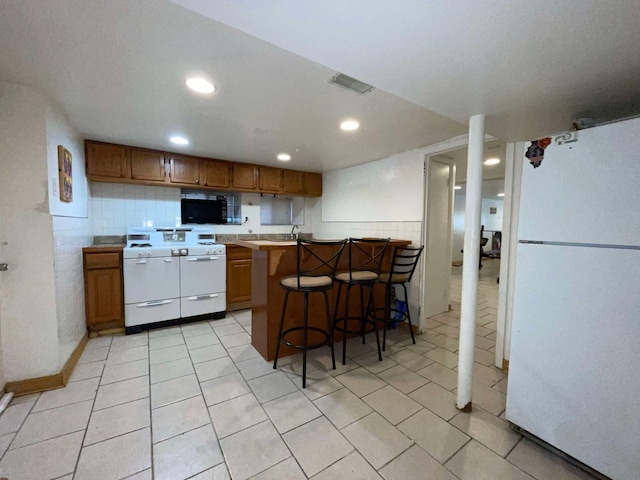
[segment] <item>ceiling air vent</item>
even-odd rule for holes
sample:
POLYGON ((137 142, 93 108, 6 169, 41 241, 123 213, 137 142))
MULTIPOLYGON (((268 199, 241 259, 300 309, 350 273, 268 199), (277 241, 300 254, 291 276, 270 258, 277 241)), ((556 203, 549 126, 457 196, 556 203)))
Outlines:
POLYGON ((339 86, 356 92, 362 94, 372 91, 375 87, 343 74, 338 73, 329 80, 328 82, 339 86))

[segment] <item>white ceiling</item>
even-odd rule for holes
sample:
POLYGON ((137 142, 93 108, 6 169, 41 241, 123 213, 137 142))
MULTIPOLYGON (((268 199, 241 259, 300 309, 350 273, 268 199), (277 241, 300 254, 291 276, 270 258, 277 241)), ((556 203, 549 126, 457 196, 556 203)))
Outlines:
POLYGON ((549 0, 496 2, 488 0, 408 0, 393 2, 378 0, 327 0, 323 2, 226 0, 56 0, 0 0, 0 80, 35 86, 61 107, 77 130, 87 138, 176 150, 167 140, 171 134, 182 133, 192 140, 184 152, 241 161, 276 165, 275 154, 285 150, 293 156, 287 167, 313 171, 325 171, 362 163, 434 143, 465 133, 469 114, 487 113, 487 133, 508 141, 521 140, 568 129, 574 117, 591 116, 599 122, 640 113, 640 25, 638 0, 549 0), (184 78, 195 71, 210 76, 219 90, 210 99, 191 94, 183 86, 184 78), (337 72, 343 72, 377 87, 369 94, 359 95, 326 83, 337 72), (336 127, 345 117, 356 117, 362 124, 361 130, 347 135, 336 127))

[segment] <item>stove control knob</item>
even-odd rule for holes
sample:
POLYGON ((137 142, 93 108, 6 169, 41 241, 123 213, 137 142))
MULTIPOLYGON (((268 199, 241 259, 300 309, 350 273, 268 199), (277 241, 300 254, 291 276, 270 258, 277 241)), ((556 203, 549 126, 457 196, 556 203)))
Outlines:
POLYGON ((184 256, 188 255, 188 250, 186 249, 181 249, 180 251, 180 255, 184 256))
POLYGON ((147 257, 151 257, 152 253, 151 255, 151 252, 147 251, 146 254, 147 257))
POLYGON ((143 256, 143 252, 138 252, 137 255, 137 257, 141 257, 143 256))
POLYGON ((178 256, 180 255, 180 251, 177 249, 173 249, 171 253, 172 253, 172 256, 178 256))

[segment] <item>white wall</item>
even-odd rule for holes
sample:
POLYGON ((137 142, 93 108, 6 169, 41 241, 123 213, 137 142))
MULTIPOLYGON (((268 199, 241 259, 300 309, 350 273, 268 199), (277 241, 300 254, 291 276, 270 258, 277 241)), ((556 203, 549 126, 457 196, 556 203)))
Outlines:
POLYGON ((0 258, 10 264, 10 270, 0 274, 0 319, 5 381, 13 381, 59 373, 60 365, 55 291, 52 219, 49 214, 46 125, 46 99, 32 88, 0 82, 0 140, 3 172, 0 179, 0 258))
POLYGON ((88 217, 88 184, 85 174, 85 162, 83 142, 63 115, 49 106, 46 110, 47 150, 47 157, 49 180, 49 204, 53 222, 54 260, 54 274, 60 365, 63 366, 86 332, 86 326, 82 256, 82 247, 92 244, 91 223, 88 217), (58 145, 62 145, 72 154, 73 202, 61 202, 59 194, 58 171, 58 145))
POLYGON ((421 222, 423 218, 423 195, 424 182, 423 177, 424 153, 423 148, 394 155, 387 158, 361 165, 329 172, 323 174, 323 221, 388 221, 392 222, 405 221, 421 222))
MULTIPOLYGON (((108 183, 90 182, 93 235, 125 235, 127 227, 142 226, 180 226, 180 188, 171 187, 148 186, 108 183)), ((278 233, 289 233, 292 226, 260 226, 260 194, 243 194, 241 196, 241 218, 249 217, 248 221, 242 225, 215 225, 215 230, 217 234, 278 233)), ((305 214, 294 221, 299 224, 301 232, 311 232, 314 199, 305 199, 305 214)))

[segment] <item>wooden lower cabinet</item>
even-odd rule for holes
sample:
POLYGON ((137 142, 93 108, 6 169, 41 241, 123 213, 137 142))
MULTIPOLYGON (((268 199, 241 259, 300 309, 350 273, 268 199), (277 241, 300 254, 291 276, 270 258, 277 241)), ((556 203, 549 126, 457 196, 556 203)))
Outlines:
POLYGON ((227 245, 227 310, 232 311, 251 307, 252 285, 252 251, 247 248, 235 245, 227 245))
POLYGON ((96 331, 115 328, 124 328, 124 309, 123 286, 122 255, 122 248, 108 247, 88 247, 83 250, 84 279, 86 316, 87 327, 91 331, 96 331))

